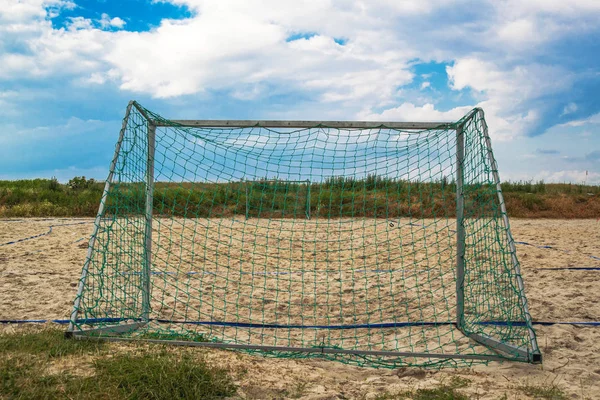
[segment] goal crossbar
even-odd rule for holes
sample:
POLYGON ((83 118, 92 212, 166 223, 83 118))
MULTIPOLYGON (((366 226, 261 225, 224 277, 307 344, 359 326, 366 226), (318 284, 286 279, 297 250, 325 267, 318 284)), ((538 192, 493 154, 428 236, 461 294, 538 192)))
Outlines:
POLYGON ((386 128, 404 130, 420 130, 447 129, 453 125, 453 123, 447 122, 396 122, 362 121, 308 121, 286 120, 170 120, 168 125, 161 121, 154 121, 155 126, 163 126, 178 125, 183 127, 214 128, 236 128, 253 127, 276 128, 306 128, 323 127, 341 129, 371 129, 386 128))

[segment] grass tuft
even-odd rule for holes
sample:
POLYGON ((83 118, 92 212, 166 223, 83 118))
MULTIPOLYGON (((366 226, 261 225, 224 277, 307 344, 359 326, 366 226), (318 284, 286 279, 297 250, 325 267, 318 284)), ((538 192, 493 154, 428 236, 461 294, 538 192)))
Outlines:
POLYGON ((555 384, 546 385, 542 385, 525 384, 516 388, 526 395, 535 399, 552 400, 566 400, 567 396, 560 387, 555 384))
POLYGON ((65 340, 63 331, 55 329, 45 329, 43 330, 34 330, 13 334, 0 334, 0 353, 5 354, 13 353, 28 354, 40 358, 44 357, 51 358, 64 357, 70 355, 77 355, 94 353, 103 349, 107 345, 99 341, 73 340, 65 340))
POLYGON ((121 354, 113 358, 101 359, 95 361, 96 375, 90 380, 93 388, 99 381, 104 385, 116 387, 123 397, 128 398, 168 399, 177 398, 204 399, 228 397, 236 393, 236 388, 225 370, 220 368, 210 367, 205 363, 196 359, 187 353, 176 354, 163 351, 155 354, 149 353, 139 355, 127 354, 121 354))
POLYGON ((137 337, 138 338, 148 340, 176 340, 194 342, 211 342, 203 333, 191 335, 173 332, 147 332, 137 337))
POLYGON ((456 390, 459 389, 466 388, 471 382, 469 379, 453 376, 448 383, 443 383, 437 387, 420 389, 407 391, 395 394, 384 393, 374 398, 377 400, 402 400, 406 399, 417 400, 469 400, 468 396, 456 390))
POLYGON ((191 350, 176 353, 167 351, 164 346, 132 347, 121 347, 115 352, 115 346, 102 342, 64 339, 61 331, 52 329, 42 331, 0 335, 0 398, 48 398, 107 399, 165 399, 182 398, 215 399, 233 396, 237 390, 227 370, 209 365, 198 353, 191 350))

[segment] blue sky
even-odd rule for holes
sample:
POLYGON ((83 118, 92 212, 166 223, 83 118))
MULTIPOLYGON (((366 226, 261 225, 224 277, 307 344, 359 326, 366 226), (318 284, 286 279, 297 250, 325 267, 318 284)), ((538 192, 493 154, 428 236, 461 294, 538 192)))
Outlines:
POLYGON ((600 7, 600 0, 555 1, 551 0, 372 0, 368 1, 236 0, 0 0, 0 179, 11 179, 55 176, 64 181, 79 174, 104 180, 127 102, 132 99, 167 117, 198 119, 286 119, 456 120, 476 105, 485 110, 502 179, 600 183, 600 7))

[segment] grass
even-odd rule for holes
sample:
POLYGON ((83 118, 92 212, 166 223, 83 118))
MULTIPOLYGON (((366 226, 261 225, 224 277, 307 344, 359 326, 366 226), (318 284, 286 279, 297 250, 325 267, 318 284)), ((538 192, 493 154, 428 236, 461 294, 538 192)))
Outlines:
POLYGON ((75 398, 81 399, 162 399, 183 398, 214 399, 231 397, 238 391, 227 370, 209 365, 198 354, 186 349, 173 352, 162 346, 132 347, 128 350, 115 352, 111 345, 101 342, 64 339, 62 331, 51 329, 39 331, 0 335, 0 398, 33 399, 75 398))
MULTIPOLYGON (((471 383, 469 379, 453 376, 449 382, 443 382, 436 387, 423 389, 411 390, 395 394, 384 393, 374 398, 377 400, 402 400, 406 399, 417 400, 468 400, 472 398, 460 391, 460 390, 468 387, 471 383)), ((544 385, 524 384, 513 388, 530 398, 544 400, 566 400, 567 396, 558 386, 553 383, 549 385, 544 385)), ((506 394, 501 398, 508 399, 506 394)))
POLYGON ((197 342, 210 342, 203 334, 196 334, 192 335, 182 334, 171 332, 148 332, 139 336, 140 339, 153 340, 175 340, 197 342))
POLYGON ((453 376, 448 383, 443 383, 436 387, 411 390, 395 394, 384 393, 374 398, 377 400, 401 400, 405 399, 418 400, 469 400, 468 396, 460 392, 459 389, 467 388, 471 381, 457 376, 453 376))
POLYGON ((19 334, 0 334, 0 353, 5 354, 9 354, 13 353, 34 355, 39 358, 49 359, 77 355, 97 353, 105 348, 105 343, 97 341, 69 340, 64 340, 63 332, 57 330, 33 331, 20 332, 19 334))
MULTIPOLYGON (((231 398, 243 392, 246 398, 302 398, 307 394, 308 382, 293 381, 288 389, 274 389, 258 384, 246 384, 238 389, 231 376, 236 372, 208 363, 202 353, 193 349, 156 345, 115 344, 95 341, 64 339, 63 331, 55 328, 43 329, 32 328, 18 333, 0 333, 0 398, 21 399, 53 399, 58 398, 97 399, 162 399, 185 398, 210 399, 231 398)), ((470 379, 454 376, 433 387, 408 390, 397 393, 384 392, 374 398, 378 400, 467 400, 474 398, 464 392, 472 383, 470 379)), ((553 382, 549 384, 536 384, 524 383, 511 389, 531 399, 549 400, 566 400, 567 395, 553 382)))
MULTIPOLYGON (((154 215, 197 217, 228 217, 235 215, 257 217, 304 218, 307 208, 312 216, 337 218, 342 217, 383 217, 394 218, 410 216, 416 218, 435 217, 454 218, 456 184, 445 179, 435 182, 411 182, 371 176, 361 179, 339 177, 329 178, 320 183, 293 183, 281 181, 272 182, 188 183, 180 184, 157 182, 154 191, 154 215)), ((0 181, 0 217, 95 217, 104 187, 103 183, 76 176, 67 184, 45 179, 9 181, 0 181)), ((600 214, 600 186, 569 184, 548 184, 541 182, 504 182, 502 187, 509 214, 513 217, 536 218, 598 218, 600 214)), ((108 198, 108 212, 126 204, 128 213, 141 214, 144 210, 145 192, 143 183, 114 185, 108 198)), ((466 213, 475 216, 497 211, 498 205, 494 186, 466 185, 466 213)))
POLYGON ((556 384, 544 385, 524 384, 517 387, 517 390, 530 397, 535 399, 548 400, 566 400, 567 398, 566 394, 556 384))

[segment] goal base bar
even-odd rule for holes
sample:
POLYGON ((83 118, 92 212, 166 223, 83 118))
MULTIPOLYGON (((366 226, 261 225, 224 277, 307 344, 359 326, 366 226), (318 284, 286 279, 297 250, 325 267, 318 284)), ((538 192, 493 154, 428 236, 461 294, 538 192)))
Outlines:
POLYGON ((538 351, 534 351, 530 356, 530 352, 527 349, 509 344, 498 340, 488 336, 475 333, 464 334, 471 339, 493 350, 512 355, 518 355, 518 358, 535 364, 542 364, 542 354, 538 351))
MULTIPOLYGON (((329 354, 343 354, 363 356, 406 357, 411 357, 437 359, 456 359, 490 361, 520 361, 531 362, 526 353, 524 357, 519 353, 518 357, 509 358, 499 355, 457 354, 426 353, 422 352, 408 352, 365 350, 353 350, 322 347, 316 347, 312 348, 300 347, 275 346, 209 342, 199 342, 175 340, 153 339, 143 339, 127 338, 111 336, 101 336, 89 335, 90 332, 96 333, 101 331, 105 328, 98 329, 72 332, 70 337, 81 340, 95 340, 117 342, 137 342, 186 346, 203 347, 220 349, 269 351, 329 354)), ((116 331, 104 330, 105 333, 112 333, 116 331)))
POLYGON ((381 351, 373 350, 354 350, 320 347, 313 347, 309 348, 303 347, 273 346, 228 343, 206 342, 200 342, 159 339, 141 339, 117 337, 110 335, 130 333, 147 325, 147 320, 120 325, 113 325, 85 330, 65 332, 65 338, 90 339, 113 341, 124 341, 158 343, 185 346, 194 346, 215 348, 249 350, 276 351, 311 353, 341 354, 360 355, 410 357, 447 359, 452 358, 474 360, 503 361, 509 360, 529 362, 535 364, 542 364, 542 354, 538 350, 531 353, 525 348, 509 344, 488 336, 476 333, 467 333, 460 329, 461 333, 470 339, 500 354, 497 355, 449 354, 414 352, 381 351), (510 355, 510 357, 503 356, 502 354, 510 355))
POLYGON ((148 322, 135 322, 130 324, 116 325, 106 326, 98 328, 86 330, 78 331, 73 331, 69 330, 65 332, 65 337, 70 338, 83 335, 87 336, 97 334, 118 334, 129 333, 134 331, 146 325, 148 322))

